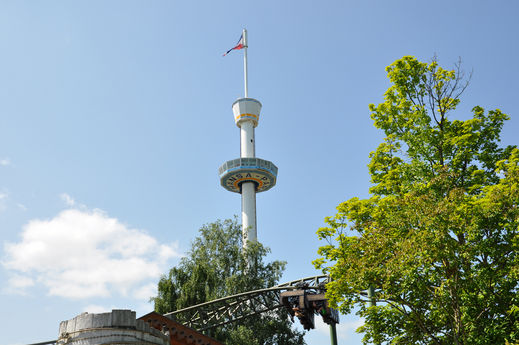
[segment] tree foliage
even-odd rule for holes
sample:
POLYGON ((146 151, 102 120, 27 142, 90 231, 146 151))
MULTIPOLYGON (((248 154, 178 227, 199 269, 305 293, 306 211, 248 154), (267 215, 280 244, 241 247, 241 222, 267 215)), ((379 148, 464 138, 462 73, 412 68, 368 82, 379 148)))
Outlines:
POLYGON ((518 253, 519 237, 519 151, 514 147, 500 148, 500 133, 507 116, 497 109, 487 112, 479 106, 474 107, 471 118, 464 120, 450 119, 468 82, 458 63, 453 70, 445 70, 434 60, 430 63, 424 63, 406 55, 386 68, 392 86, 385 92, 383 104, 369 106, 376 127, 384 131, 385 139, 370 156, 369 170, 372 184, 369 199, 353 198, 340 204, 336 215, 325 219, 327 226, 318 230, 318 237, 328 243, 318 249, 320 257, 313 264, 330 274, 334 281, 328 285, 328 298, 346 314, 356 306, 367 322, 358 331, 365 332, 364 343, 389 344, 500 344, 519 341, 518 253), (370 286, 374 288, 377 305, 368 307, 361 292, 370 286))
MULTIPOLYGON (((167 276, 162 276, 158 284, 158 296, 154 298, 155 310, 162 314, 216 299, 248 291, 271 287, 277 285, 284 269, 286 262, 276 261, 265 263, 264 259, 269 250, 260 244, 249 243, 246 250, 242 250, 241 226, 234 220, 224 220, 205 225, 199 230, 200 234, 192 243, 191 249, 177 267, 173 267, 167 276)), ((280 309, 221 327, 210 335, 226 344, 239 345, 268 345, 272 344, 285 345, 295 345, 304 344, 303 333, 291 328, 291 323, 285 310, 280 309)))

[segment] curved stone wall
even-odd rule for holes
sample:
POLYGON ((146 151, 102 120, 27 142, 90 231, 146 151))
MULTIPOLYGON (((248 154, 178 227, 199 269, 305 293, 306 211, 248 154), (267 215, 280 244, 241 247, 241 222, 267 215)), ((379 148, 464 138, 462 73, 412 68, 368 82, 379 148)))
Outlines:
POLYGON ((61 322, 59 330, 59 338, 56 345, 72 344, 78 345, 169 345, 169 337, 158 330, 150 326, 147 322, 140 320, 136 320, 136 312, 129 310, 112 310, 112 312, 95 314, 85 313, 81 314, 70 320, 61 322))

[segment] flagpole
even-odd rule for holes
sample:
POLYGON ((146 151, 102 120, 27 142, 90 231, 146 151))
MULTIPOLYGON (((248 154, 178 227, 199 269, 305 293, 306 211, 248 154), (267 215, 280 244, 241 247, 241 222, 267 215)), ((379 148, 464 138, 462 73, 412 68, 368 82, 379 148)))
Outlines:
POLYGON ((244 51, 244 80, 245 94, 245 98, 249 97, 248 96, 248 74, 247 55, 248 41, 247 34, 247 30, 243 28, 243 34, 242 32, 243 37, 244 51))

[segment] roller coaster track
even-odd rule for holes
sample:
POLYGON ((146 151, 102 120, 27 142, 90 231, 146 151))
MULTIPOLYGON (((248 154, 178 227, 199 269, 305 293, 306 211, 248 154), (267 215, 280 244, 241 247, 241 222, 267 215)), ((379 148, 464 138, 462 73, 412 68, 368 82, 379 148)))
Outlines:
POLYGON ((305 290, 310 294, 316 294, 325 292, 325 286, 329 281, 329 277, 325 275, 319 275, 300 279, 288 282, 268 288, 246 292, 218 299, 164 314, 172 319, 177 320, 183 324, 200 332, 208 330, 256 315, 284 307, 280 300, 280 294, 285 291, 298 290, 305 290))

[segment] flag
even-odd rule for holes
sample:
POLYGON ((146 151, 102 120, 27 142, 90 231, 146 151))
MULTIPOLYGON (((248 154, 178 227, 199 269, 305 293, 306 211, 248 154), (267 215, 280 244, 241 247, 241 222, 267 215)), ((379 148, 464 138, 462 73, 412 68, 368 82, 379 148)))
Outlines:
POLYGON ((237 49, 235 50, 243 49, 245 47, 244 44, 243 34, 242 34, 237 44, 237 45, 230 49, 225 53, 222 55, 224 56, 231 52, 231 51, 237 49))

